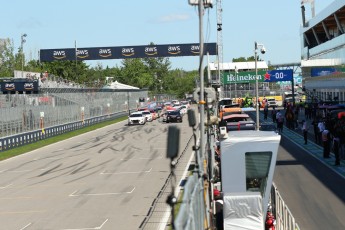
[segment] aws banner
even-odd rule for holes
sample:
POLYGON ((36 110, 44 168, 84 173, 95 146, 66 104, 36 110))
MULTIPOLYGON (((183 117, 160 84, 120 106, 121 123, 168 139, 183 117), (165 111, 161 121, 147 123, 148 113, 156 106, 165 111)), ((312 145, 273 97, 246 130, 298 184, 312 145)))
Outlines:
MULTIPOLYGON (((258 82, 269 82, 288 81, 292 81, 293 77, 293 71, 291 70, 276 70, 264 71, 260 70, 262 71, 258 71, 257 76, 258 78, 258 82)), ((253 83, 256 81, 256 77, 255 72, 237 72, 239 73, 231 72, 223 72, 223 84, 245 83, 253 83)))
MULTIPOLYGON (((68 60, 72 61, 76 60, 91 60, 114 59, 137 58, 160 57, 168 57, 191 56, 196 56, 200 55, 200 47, 198 43, 191 44, 181 44, 159 45, 135 46, 113 47, 100 47, 84 48, 50 49, 40 49, 40 62, 49 62, 57 60, 68 60)), ((215 55, 217 54, 217 48, 216 43, 204 43, 204 54, 215 55)))
POLYGON ((32 81, 28 82, 22 81, 24 82, 18 81, 8 81, 6 82, 0 82, 0 88, 3 93, 14 93, 17 91, 20 93, 24 92, 29 93, 37 93, 38 91, 38 81, 32 81))

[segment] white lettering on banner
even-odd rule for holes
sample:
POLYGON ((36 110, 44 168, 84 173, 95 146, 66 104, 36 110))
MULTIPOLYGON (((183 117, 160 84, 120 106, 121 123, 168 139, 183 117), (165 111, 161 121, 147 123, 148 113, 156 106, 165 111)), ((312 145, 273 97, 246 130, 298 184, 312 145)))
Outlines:
POLYGON ((85 58, 89 56, 88 51, 89 50, 77 50, 77 57, 80 58, 85 58))
POLYGON ((54 50, 53 55, 60 56, 65 55, 65 51, 55 51, 54 50))
POLYGON ((66 57, 65 51, 53 51, 53 57, 56 59, 62 59, 66 57))
POLYGON ((275 78, 278 79, 283 79, 284 77, 284 73, 282 72, 279 72, 275 73, 275 78))
POLYGON ((102 57, 107 57, 111 56, 112 52, 111 54, 111 49, 99 49, 99 55, 102 57))
POLYGON ((180 52, 180 46, 169 46, 168 49, 168 53, 173 54, 179 54, 180 52))
POLYGON ((191 47, 191 52, 194 53, 199 54, 200 52, 200 46, 194 45, 192 46, 191 47))
POLYGON ((24 83, 24 88, 27 89, 32 89, 34 87, 33 83, 24 83))
POLYGON ((157 52, 157 48, 155 47, 146 47, 145 50, 145 52, 157 52))
POLYGON ((134 48, 122 48, 122 55, 125 56, 133 56, 135 53, 134 48))
MULTIPOLYGON (((247 75, 238 75, 236 76, 232 74, 228 75, 227 76, 227 82, 235 82, 250 81, 254 81, 256 80, 256 76, 254 75, 249 74, 247 75)), ((262 75, 257 75, 259 81, 260 81, 264 78, 263 77, 262 75)))
POLYGON ((129 53, 134 52, 134 48, 123 48, 122 51, 122 53, 129 53))
POLYGON ((6 83, 5 86, 5 88, 15 88, 15 84, 13 83, 6 83))
POLYGON ((149 55, 153 55, 157 54, 157 47, 145 47, 145 54, 149 55))

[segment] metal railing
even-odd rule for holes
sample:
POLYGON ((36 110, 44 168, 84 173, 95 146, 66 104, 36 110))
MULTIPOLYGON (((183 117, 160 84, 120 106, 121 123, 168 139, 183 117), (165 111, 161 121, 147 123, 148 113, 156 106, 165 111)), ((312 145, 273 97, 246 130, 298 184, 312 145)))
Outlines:
POLYGON ((276 221, 276 229, 279 230, 300 230, 300 228, 288 207, 281 196, 275 184, 273 183, 271 191, 271 203, 273 211, 275 215, 276 221))
POLYGON ((194 175, 189 176, 184 188, 184 192, 182 202, 177 216, 174 223, 176 230, 196 230, 205 229, 204 226, 206 207, 204 200, 204 179, 196 174, 192 174, 194 175))

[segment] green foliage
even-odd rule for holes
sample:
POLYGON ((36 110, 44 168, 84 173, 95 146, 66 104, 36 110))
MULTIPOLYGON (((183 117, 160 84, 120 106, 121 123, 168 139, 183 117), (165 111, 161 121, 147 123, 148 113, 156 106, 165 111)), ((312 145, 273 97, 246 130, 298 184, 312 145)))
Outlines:
MULTIPOLYGON (((253 56, 248 57, 247 58, 245 57, 234 58, 233 57, 232 62, 253 62, 255 61, 255 57, 253 56)), ((260 60, 258 55, 257 57, 258 61, 260 60)))
POLYGON ((0 47, 0 64, 1 62, 0 69, 0 77, 14 77, 14 70, 16 69, 20 69, 21 65, 21 62, 20 55, 14 53, 14 47, 13 42, 9 39, 5 39, 7 40, 4 40, 3 46, 0 47))
MULTIPOLYGON (((102 87, 107 84, 106 77, 110 77, 113 81, 117 81, 121 83, 130 85, 141 88, 146 88, 153 94, 158 94, 165 93, 177 95, 182 99, 186 93, 193 93, 195 86, 195 77, 200 74, 196 71, 186 71, 179 69, 171 70, 171 63, 169 58, 158 58, 123 59, 120 67, 116 66, 111 68, 107 66, 104 68, 100 63, 93 67, 88 66, 84 61, 57 61, 40 63, 37 59, 24 62, 24 71, 44 73, 46 71, 56 80, 66 80, 85 85, 89 87, 102 87)), ((14 70, 22 70, 23 56, 20 47, 17 53, 14 52, 13 42, 7 39, 4 45, 0 47, 0 77, 13 77, 14 70)), ((150 45, 154 45, 152 42, 150 45)))
POLYGON ((52 75, 58 76, 63 79, 65 79, 78 83, 87 83, 90 81, 87 77, 88 70, 89 66, 87 65, 82 61, 52 61, 54 62, 49 62, 43 63, 42 68, 44 71, 48 71, 49 74, 54 74, 52 75))

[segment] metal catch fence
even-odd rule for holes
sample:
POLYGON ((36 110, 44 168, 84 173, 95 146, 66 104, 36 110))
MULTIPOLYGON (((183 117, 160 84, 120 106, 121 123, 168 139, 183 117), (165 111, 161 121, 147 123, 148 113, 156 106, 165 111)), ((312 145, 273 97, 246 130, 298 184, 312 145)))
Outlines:
POLYGON ((138 109, 139 103, 139 98, 147 98, 147 90, 94 90, 88 89, 58 88, 56 89, 42 89, 39 94, 12 94, 0 95, 0 151, 37 141, 46 138, 64 133, 103 121, 119 117, 124 116, 132 110, 138 109))
POLYGON ((100 90, 98 91, 89 89, 55 88, 57 89, 42 89, 39 94, 12 94, 0 95, 0 138, 17 134, 68 123, 82 121, 92 118, 135 109, 138 108, 139 98, 146 98, 148 93, 146 90, 100 90))

